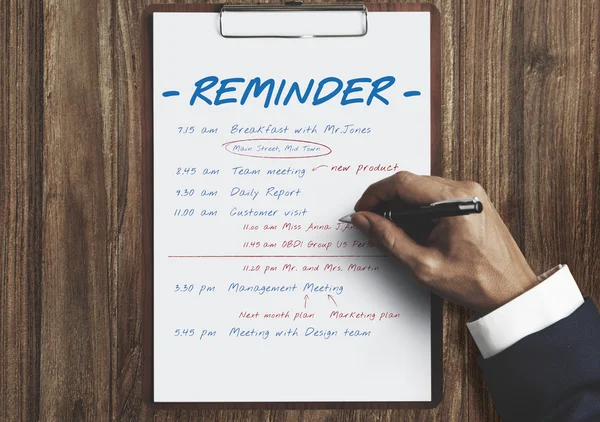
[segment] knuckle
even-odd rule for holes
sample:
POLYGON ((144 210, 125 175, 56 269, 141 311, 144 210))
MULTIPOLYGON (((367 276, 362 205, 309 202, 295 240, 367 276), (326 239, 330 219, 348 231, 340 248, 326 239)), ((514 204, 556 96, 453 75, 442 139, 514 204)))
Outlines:
POLYGON ((443 188, 443 192, 444 198, 442 199, 451 199, 468 196, 469 195, 464 188, 451 186, 448 186, 443 188))
POLYGON ((465 189, 470 193, 468 194, 472 194, 475 196, 481 196, 486 193, 485 192, 484 188, 478 183, 473 181, 466 181, 468 182, 464 182, 465 186, 465 189))
POLYGON ((403 185, 401 184, 406 184, 411 178, 413 176, 412 173, 403 170, 398 172, 394 175, 394 179, 395 178, 397 183, 403 185))
POLYGON ((454 197, 474 197, 474 196, 482 198, 486 197, 486 193, 483 187, 479 183, 472 181, 462 181, 456 186, 451 188, 451 192, 454 197))
POLYGON ((414 271, 418 278, 425 282, 430 282, 434 280, 439 277, 440 271, 440 262, 433 258, 427 257, 423 258, 417 262, 414 268, 414 271))

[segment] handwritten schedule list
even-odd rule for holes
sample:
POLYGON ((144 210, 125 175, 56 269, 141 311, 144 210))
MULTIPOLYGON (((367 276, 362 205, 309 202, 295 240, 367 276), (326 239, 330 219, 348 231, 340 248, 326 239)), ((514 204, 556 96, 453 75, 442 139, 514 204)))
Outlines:
POLYGON ((310 40, 285 40, 294 45, 284 49, 281 40, 249 40, 242 43, 230 43, 214 31, 215 14, 156 14, 154 24, 154 343, 155 401, 264 401, 357 401, 430 400, 430 296, 406 271, 369 243, 367 238, 351 225, 337 221, 351 210, 368 184, 404 169, 427 175, 430 157, 428 14, 406 20, 403 26, 375 13, 371 41, 374 45, 394 27, 400 40, 409 33, 421 32, 424 40, 399 47, 398 54, 382 54, 368 47, 367 41, 327 40, 318 44, 310 40), (202 54, 190 54, 192 40, 204 39, 202 54))

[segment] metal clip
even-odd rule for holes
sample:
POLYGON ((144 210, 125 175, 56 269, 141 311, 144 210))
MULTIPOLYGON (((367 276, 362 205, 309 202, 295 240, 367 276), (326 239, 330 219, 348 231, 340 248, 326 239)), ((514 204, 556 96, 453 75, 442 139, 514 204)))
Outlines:
POLYGON ((225 38, 330 38, 353 37, 360 37, 365 36, 368 32, 368 22, 367 9, 364 4, 303 4, 302 1, 290 1, 277 5, 266 4, 256 5, 223 5, 220 11, 219 22, 219 27, 220 35, 225 38), (227 34, 224 29, 225 25, 224 18, 227 13, 250 12, 329 12, 333 11, 342 12, 352 11, 362 13, 364 18, 363 30, 359 33, 353 34, 317 34, 295 35, 235 35, 227 34))

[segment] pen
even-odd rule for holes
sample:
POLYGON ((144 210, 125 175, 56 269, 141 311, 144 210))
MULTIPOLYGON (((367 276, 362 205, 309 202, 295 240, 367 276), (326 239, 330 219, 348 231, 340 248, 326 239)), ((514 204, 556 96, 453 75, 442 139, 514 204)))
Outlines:
MULTIPOLYGON (((381 211, 371 211, 392 221, 398 223, 410 217, 419 217, 436 218, 466 215, 474 213, 481 213, 484 207, 477 197, 472 198, 465 198, 446 200, 432 203, 424 206, 400 209, 388 209, 381 211)), ((357 213, 351 213, 339 219, 340 222, 351 223, 351 218, 357 213)))

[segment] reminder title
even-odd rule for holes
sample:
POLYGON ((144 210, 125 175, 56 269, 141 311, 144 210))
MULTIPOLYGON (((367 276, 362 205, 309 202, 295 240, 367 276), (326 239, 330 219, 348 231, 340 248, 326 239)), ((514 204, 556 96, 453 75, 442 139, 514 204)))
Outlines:
POLYGON ((196 88, 190 100, 190 107, 198 102, 202 102, 208 105, 218 106, 233 103, 238 103, 243 106, 252 98, 261 102, 265 108, 272 106, 286 106, 291 103, 296 102, 303 104, 308 102, 314 106, 320 105, 330 101, 338 101, 341 106, 358 103, 363 103, 369 106, 375 101, 379 101, 385 105, 389 105, 389 101, 384 95, 384 91, 388 90, 395 82, 395 78, 391 76, 384 76, 374 80, 366 77, 350 79, 345 81, 336 77, 326 77, 317 82, 313 79, 303 86, 295 81, 289 83, 286 79, 276 80, 271 78, 263 81, 259 76, 248 80, 241 77, 228 78, 220 80, 217 76, 208 76, 199 80, 195 84, 196 88))

